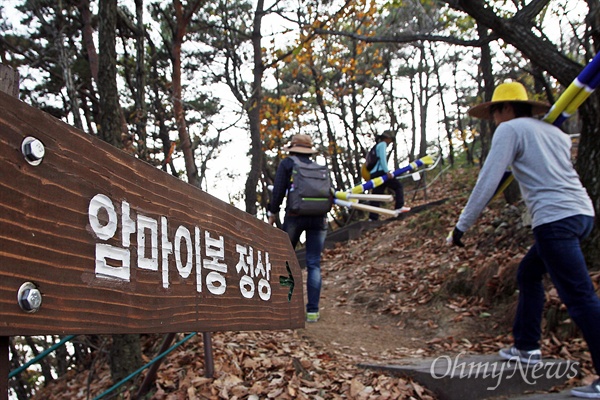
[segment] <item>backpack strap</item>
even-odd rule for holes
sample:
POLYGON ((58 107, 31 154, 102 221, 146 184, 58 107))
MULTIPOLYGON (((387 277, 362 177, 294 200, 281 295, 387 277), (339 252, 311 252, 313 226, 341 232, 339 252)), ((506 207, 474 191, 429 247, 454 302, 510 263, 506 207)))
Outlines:
POLYGON ((300 163, 300 161, 298 157, 294 155, 290 155, 289 157, 294 163, 294 165, 292 165, 292 172, 290 175, 289 183, 293 183, 294 173, 293 175, 294 167, 295 165, 300 163))

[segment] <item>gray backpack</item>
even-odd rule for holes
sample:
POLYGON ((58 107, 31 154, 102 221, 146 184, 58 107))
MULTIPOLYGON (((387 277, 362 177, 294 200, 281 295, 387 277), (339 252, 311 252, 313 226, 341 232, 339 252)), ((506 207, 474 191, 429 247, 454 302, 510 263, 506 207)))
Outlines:
POLYGON ((304 163, 299 160, 297 156, 289 156, 295 162, 292 171, 291 183, 287 197, 287 210, 293 214, 302 215, 324 215, 328 213, 332 207, 333 201, 331 182, 328 170, 326 166, 320 165, 315 162, 308 163, 304 163))

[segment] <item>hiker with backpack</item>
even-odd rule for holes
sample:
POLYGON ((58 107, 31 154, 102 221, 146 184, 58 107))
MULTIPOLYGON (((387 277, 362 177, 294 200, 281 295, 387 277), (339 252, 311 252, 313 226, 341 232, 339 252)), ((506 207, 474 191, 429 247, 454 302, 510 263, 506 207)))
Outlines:
POLYGON ((306 232, 306 259, 307 279, 306 283, 307 293, 306 316, 307 322, 316 322, 320 319, 319 304, 322 280, 320 266, 321 256, 328 228, 326 216, 333 203, 331 183, 328 169, 312 161, 310 156, 318 152, 313 147, 312 137, 305 134, 298 134, 293 136, 289 145, 284 150, 289 152, 289 156, 283 159, 279 165, 276 173, 271 200, 267 208, 268 221, 271 226, 275 224, 283 200, 287 192, 286 210, 282 229, 288 233, 292 246, 296 247, 302 233, 306 232))
MULTIPOLYGON (((532 118, 549 110, 549 104, 529 100, 525 87, 516 81, 497 85, 491 100, 469 109, 470 116, 494 121, 497 127, 492 139, 490 150, 468 201, 446 242, 463 248, 462 235, 473 225, 492 197, 507 167, 511 166, 513 175, 518 182, 526 205, 532 217, 532 226, 535 242, 519 264, 517 275, 519 297, 513 328, 514 345, 499 352, 500 357, 509 360, 517 360, 527 365, 542 362, 540 346, 541 329, 545 298, 543 278, 548 274, 572 319, 580 329, 587 344, 596 373, 600 372, 600 300, 595 291, 580 244, 590 233, 594 225, 594 206, 571 162, 571 141, 568 135, 552 124, 532 118)), ((600 377, 590 385, 571 389, 571 394, 575 397, 600 399, 600 377)))
MULTIPOLYGON (((367 167, 371 179, 388 174, 388 179, 382 185, 375 187, 372 191, 373 194, 384 194, 386 187, 393 191, 395 196, 395 210, 399 213, 410 211, 410 208, 404 206, 404 194, 403 187, 399 180, 394 178, 393 171, 388 168, 387 153, 387 146, 392 143, 395 134, 390 130, 386 130, 376 138, 377 143, 374 147, 375 149, 374 153, 376 158, 373 162, 374 166, 370 169, 368 164, 367 167)), ((369 221, 375 221, 379 219, 379 214, 371 212, 369 215, 369 221)), ((369 203, 376 207, 380 207, 380 202, 374 201, 369 203)), ((367 164, 371 161, 372 153, 367 159, 367 164)))

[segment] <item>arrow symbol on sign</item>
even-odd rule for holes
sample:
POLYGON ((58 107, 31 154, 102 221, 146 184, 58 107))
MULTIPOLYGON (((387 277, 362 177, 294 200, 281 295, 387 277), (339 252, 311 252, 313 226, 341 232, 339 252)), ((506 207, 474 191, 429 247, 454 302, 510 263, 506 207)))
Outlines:
POLYGON ((281 276, 279 277, 280 285, 283 286, 289 286, 288 298, 288 302, 290 302, 294 290, 295 282, 288 262, 286 260, 286 267, 288 274, 288 276, 281 276))

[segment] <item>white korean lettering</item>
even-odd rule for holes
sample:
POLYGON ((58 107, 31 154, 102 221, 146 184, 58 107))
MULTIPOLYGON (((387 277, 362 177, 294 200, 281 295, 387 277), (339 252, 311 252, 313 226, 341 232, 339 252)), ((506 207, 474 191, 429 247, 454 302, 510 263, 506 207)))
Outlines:
POLYGON ((211 270, 206 277, 206 282, 208 290, 213 294, 218 295, 224 294, 226 289, 226 282, 225 277, 221 273, 227 273, 227 266, 224 262, 224 241, 223 236, 219 236, 218 239, 212 238, 209 231, 205 231, 205 253, 206 256, 203 260, 203 265, 205 269, 211 270))
POLYGON ((88 217, 91 228, 99 239, 103 240, 107 240, 111 238, 115 235, 117 228, 117 215, 113 203, 106 195, 98 194, 91 199, 88 209, 88 217), (98 216, 102 209, 106 211, 108 217, 108 221, 105 225, 101 222, 98 216))
POLYGON ((162 283, 164 288, 168 288, 169 286, 168 270, 169 256, 173 251, 173 247, 172 243, 168 239, 168 223, 166 217, 161 216, 161 244, 162 262, 161 266, 162 270, 162 283))
POLYGON ((256 277, 260 277, 262 275, 264 278, 267 274, 267 273, 264 266, 263 267, 262 257, 262 253, 261 251, 257 251, 257 259, 255 273, 256 277))
POLYGON ((193 262, 192 241, 191 234, 189 230, 183 226, 179 226, 176 232, 174 242, 175 248, 174 252, 176 263, 176 267, 179 273, 182 278, 188 278, 192 271, 193 266, 193 262), (185 242, 186 250, 186 261, 184 266, 182 262, 181 245, 182 241, 185 242))
POLYGON ((121 217, 122 221, 121 225, 122 241, 123 247, 128 248, 130 245, 130 238, 132 234, 136 232, 135 222, 131 219, 130 212, 130 207, 128 202, 124 201, 122 203, 122 213, 121 217))
POLYGON ((258 283, 258 293, 260 298, 266 301, 270 299, 271 293, 270 285, 268 280, 270 275, 271 267, 268 253, 265 253, 265 263, 263 264, 261 251, 257 251, 256 269, 253 268, 254 264, 253 257, 253 248, 250 246, 247 247, 242 245, 236 244, 236 250, 239 255, 239 259, 236 268, 237 274, 243 273, 239 284, 240 292, 244 298, 253 298, 256 291, 256 285, 254 279, 255 275, 259 278, 259 274, 263 276, 258 283))
POLYGON ((196 288, 197 292, 202 293, 202 279, 201 252, 200 233, 200 229, 197 227, 195 227, 194 234, 194 250, 196 263, 196 288))
MULTIPOLYGON (((96 239, 95 275, 99 278, 109 278, 129 282, 131 278, 131 264, 137 262, 137 267, 146 270, 160 272, 163 288, 170 288, 169 271, 170 254, 174 260, 177 272, 181 278, 186 279, 192 275, 195 266, 196 292, 203 293, 205 284, 207 290, 214 295, 222 295, 226 292, 228 265, 225 260, 225 241, 224 236, 204 231, 204 243, 202 243, 202 230, 195 225, 192 229, 182 225, 178 226, 173 236, 169 237, 169 220, 164 216, 154 218, 135 212, 127 201, 123 200, 119 211, 110 198, 98 193, 90 201, 88 208, 88 219, 92 234, 96 239), (137 248, 137 258, 131 259, 131 245, 137 248), (112 245, 113 241, 117 242, 120 238, 122 244, 112 245), (99 242, 111 240, 111 244, 99 242), (117 236, 119 225, 122 229, 117 236)), ((271 288, 270 284, 271 266, 268 252, 256 251, 250 246, 236 244, 236 250, 239 256, 235 269, 240 276, 239 287, 242 297, 248 299, 258 296, 263 302, 271 299, 271 288)))
MULTIPOLYGON (((95 273, 98 275, 128 281, 130 280, 130 253, 128 249, 101 243, 96 243, 95 266, 95 273), (120 266, 113 266, 108 264, 107 260, 112 260, 120 262, 120 266)), ((100 240, 108 240, 115 236, 117 228, 118 217, 113 202, 105 195, 98 194, 91 199, 88 208, 88 218, 90 226, 96 235, 100 240), (107 220, 106 224, 101 223, 99 216, 103 209, 106 214, 107 220)))
POLYGON ((255 284, 252 278, 254 272, 252 254, 253 256, 253 248, 250 246, 248 247, 236 244, 236 250, 239 255, 239 260, 236 266, 236 270, 238 274, 243 271, 244 275, 240 279, 239 288, 243 297, 248 298, 253 298, 255 291, 255 284))
POLYGON ((240 292, 244 298, 251 298, 254 296, 255 292, 255 284, 251 277, 247 275, 243 275, 240 279, 240 285, 239 283, 240 291, 240 292))
POLYGON ((130 281, 130 254, 129 250, 101 243, 96 243, 96 253, 95 274, 126 281, 130 281), (112 266, 107 263, 107 259, 117 260, 121 262, 121 266, 112 266))
POLYGON ((269 258, 269 253, 267 252, 265 252, 265 260, 266 276, 266 280, 269 281, 270 281, 271 268, 271 264, 269 258))
POLYGON ((154 219, 138 213, 137 218, 137 238, 138 258, 137 265, 139 268, 157 271, 159 263, 158 258, 158 221, 154 219), (147 257, 146 241, 147 239, 145 234, 150 233, 150 257, 147 257))
POLYGON ((262 274, 262 277, 259 281, 258 286, 258 290, 259 296, 262 300, 266 301, 270 299, 271 295, 271 289, 269 281, 270 277, 271 265, 269 259, 269 253, 265 251, 265 262, 263 265, 262 258, 262 252, 258 250, 257 254, 256 273, 256 277, 260 277, 262 274))
POLYGON ((271 295, 271 287, 269 281, 263 278, 259 280, 258 286, 258 290, 259 296, 262 300, 267 301, 270 299, 271 295))
POLYGON ((254 275, 253 260, 252 258, 253 254, 253 248, 250 246, 247 248, 244 246, 236 244, 236 251, 239 255, 239 259, 236 266, 236 270, 238 274, 242 271, 247 275, 251 277, 255 276, 254 275))

